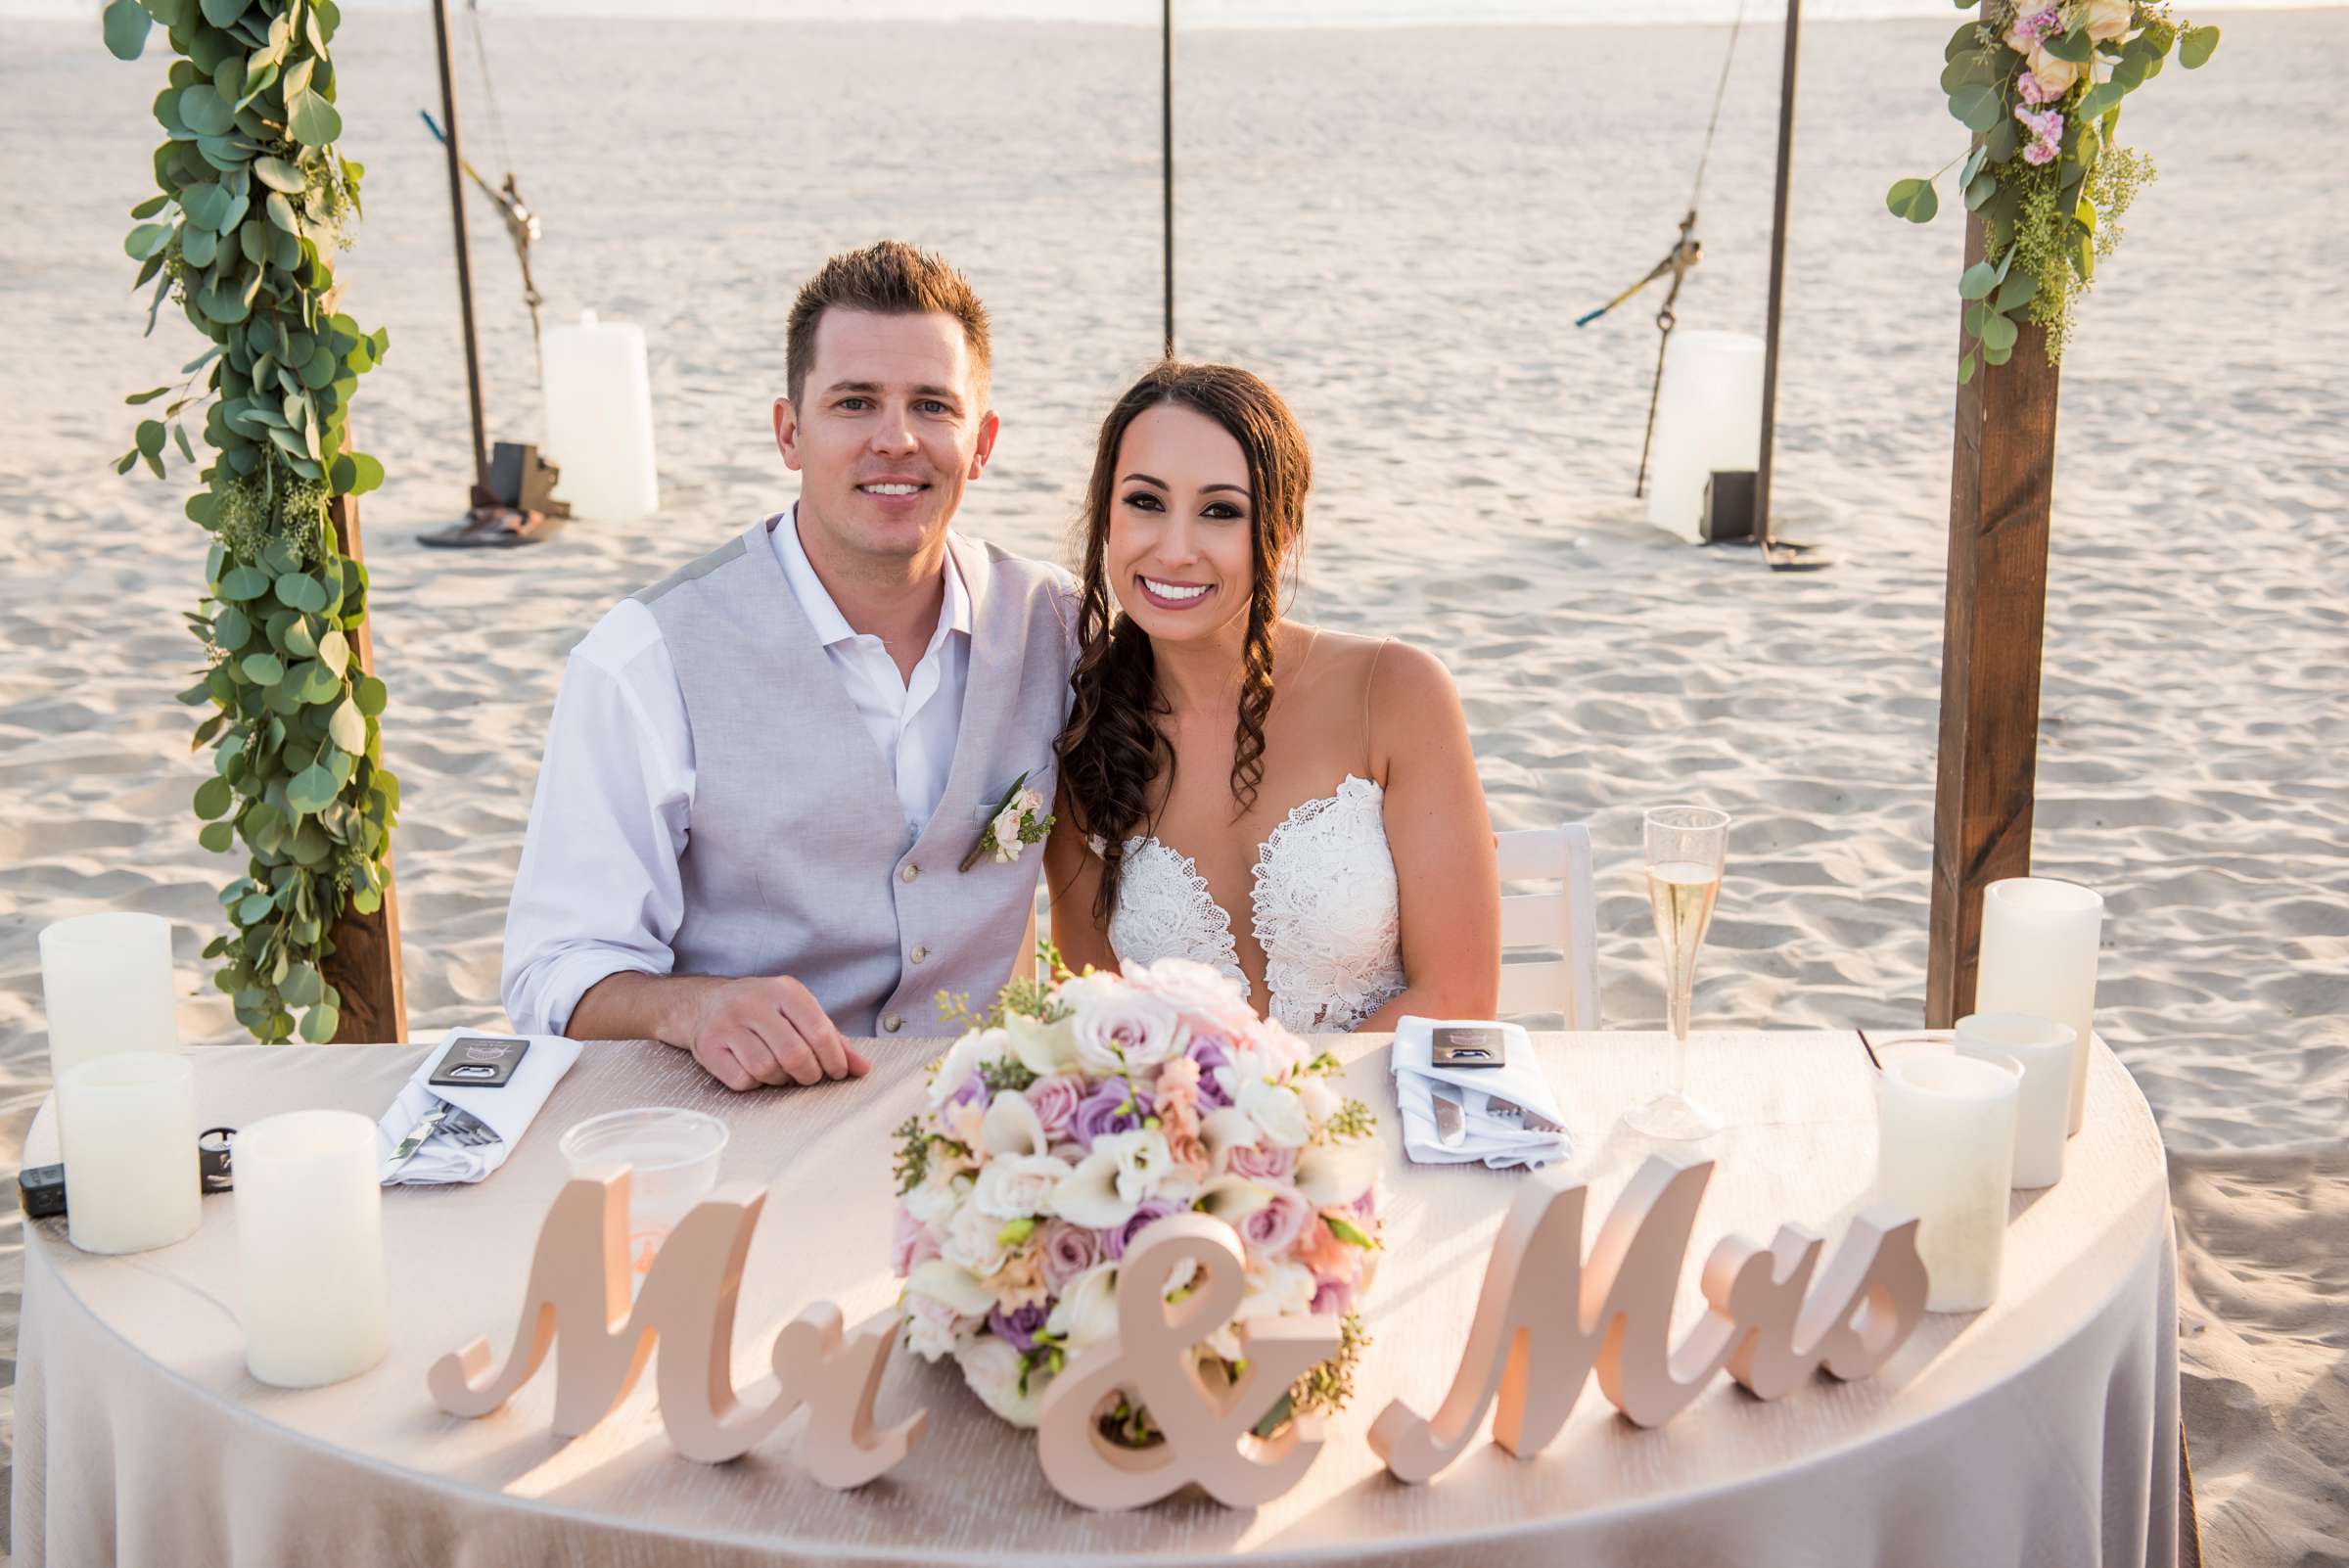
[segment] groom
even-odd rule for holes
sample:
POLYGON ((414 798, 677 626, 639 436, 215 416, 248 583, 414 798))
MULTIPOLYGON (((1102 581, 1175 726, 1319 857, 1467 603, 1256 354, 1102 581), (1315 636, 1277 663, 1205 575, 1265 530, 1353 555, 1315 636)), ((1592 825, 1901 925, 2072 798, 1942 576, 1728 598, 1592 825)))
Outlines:
POLYGON ((940 991, 990 998, 1011 973, 1029 923, 1041 853, 972 856, 993 808, 1022 777, 1049 804, 1073 655, 1075 587, 1065 573, 949 532, 963 491, 989 462, 995 441, 987 313, 966 280, 938 256, 887 242, 831 258, 798 295, 788 320, 787 393, 773 407, 777 446, 802 480, 800 502, 612 609, 573 651, 558 698, 509 910, 501 992, 517 1029, 587 1038, 656 1038, 683 1048, 731 1089, 860 1075, 870 1066, 849 1038, 937 1035, 940 991))

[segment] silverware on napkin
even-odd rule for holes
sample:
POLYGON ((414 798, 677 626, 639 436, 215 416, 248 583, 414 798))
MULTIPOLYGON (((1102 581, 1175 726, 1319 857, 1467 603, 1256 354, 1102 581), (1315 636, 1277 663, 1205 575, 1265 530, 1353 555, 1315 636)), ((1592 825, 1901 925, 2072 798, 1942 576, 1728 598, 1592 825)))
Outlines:
POLYGON ((381 1175, 381 1179, 388 1180, 409 1162, 429 1139, 434 1131, 457 1108, 437 1099, 433 1105, 400 1140, 384 1166, 381 1175))
POLYGON ((1496 1096, 1488 1098, 1487 1112, 1497 1119, 1514 1122, 1532 1130, 1562 1135, 1565 1130, 1563 1127, 1511 1101, 1496 1096))

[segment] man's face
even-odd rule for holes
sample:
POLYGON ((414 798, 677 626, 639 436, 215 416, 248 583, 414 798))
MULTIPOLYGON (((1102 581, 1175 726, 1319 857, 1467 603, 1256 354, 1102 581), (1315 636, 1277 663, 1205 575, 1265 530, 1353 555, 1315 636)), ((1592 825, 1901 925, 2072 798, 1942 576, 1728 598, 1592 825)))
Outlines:
POLYGON ((799 401, 779 397, 774 413, 777 443, 788 466, 804 475, 799 519, 839 563, 854 557, 875 564, 934 560, 967 484, 979 476, 991 453, 998 421, 984 405, 984 395, 960 322, 944 312, 887 315, 834 306, 817 320, 813 357, 799 401))

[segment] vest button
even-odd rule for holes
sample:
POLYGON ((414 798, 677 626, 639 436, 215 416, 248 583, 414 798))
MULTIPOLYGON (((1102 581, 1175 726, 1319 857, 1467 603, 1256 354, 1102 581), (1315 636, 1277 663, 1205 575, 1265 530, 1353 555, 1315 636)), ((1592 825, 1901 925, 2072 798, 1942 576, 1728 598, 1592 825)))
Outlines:
POLYGON ((917 864, 909 862, 901 867, 899 874, 901 881, 909 884, 915 881, 919 874, 919 868, 917 864))
POLYGON ((890 1034, 895 1034, 901 1028, 902 1022, 900 1016, 892 1014, 886 1017, 881 1021, 884 1032, 890 1034))
POLYGON ((928 955, 927 945, 917 945, 910 949, 909 957, 914 964, 919 964, 925 961, 928 955))

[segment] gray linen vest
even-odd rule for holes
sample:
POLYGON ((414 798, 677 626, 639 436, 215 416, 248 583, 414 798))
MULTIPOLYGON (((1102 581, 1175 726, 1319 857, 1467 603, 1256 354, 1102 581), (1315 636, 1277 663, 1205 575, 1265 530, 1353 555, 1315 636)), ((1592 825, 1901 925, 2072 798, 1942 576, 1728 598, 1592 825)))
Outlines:
POLYGON ((963 707, 946 788, 933 818, 909 841, 895 782, 792 592, 766 534, 780 519, 771 518, 636 596, 655 615, 682 689, 695 761, 695 785, 680 866, 685 914, 672 943, 676 974, 791 976, 803 982, 848 1037, 942 1035, 937 993, 963 993, 983 1009, 1011 974, 1033 905, 1042 848, 1031 846, 1014 864, 984 857, 966 873, 957 869, 986 826, 987 812, 1023 772, 1050 805, 1056 778, 1051 745, 1066 714, 1074 640, 1075 589, 1060 570, 949 536, 948 546, 971 598, 973 629, 963 707))

